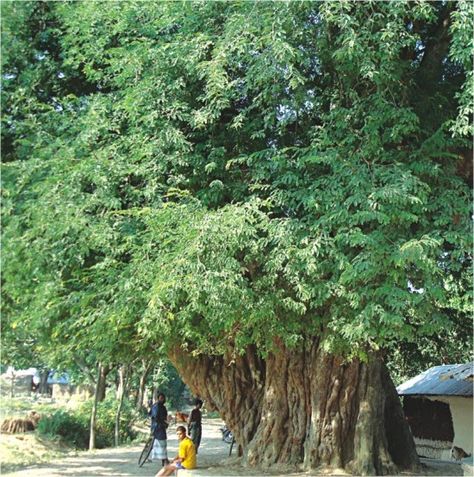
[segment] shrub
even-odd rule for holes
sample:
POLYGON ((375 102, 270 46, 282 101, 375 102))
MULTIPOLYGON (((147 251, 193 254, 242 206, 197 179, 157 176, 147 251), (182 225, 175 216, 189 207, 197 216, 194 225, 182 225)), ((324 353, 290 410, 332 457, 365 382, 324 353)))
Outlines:
MULTIPOLYGON (((86 402, 75 411, 67 412, 62 410, 58 411, 51 415, 43 417, 40 421, 37 429, 39 433, 50 437, 59 436, 68 443, 73 445, 77 448, 83 449, 88 447, 89 437, 90 418, 93 402, 91 400, 86 402)), ((96 448, 102 448, 108 447, 114 445, 115 416, 118 404, 117 400, 113 398, 107 398, 98 404, 96 423, 96 448)), ((120 439, 121 443, 133 440, 137 436, 131 427, 137 416, 130 402, 125 400, 122 409, 120 423, 120 439)))
MULTIPOLYGON (((109 447, 114 445, 115 418, 118 405, 118 401, 113 397, 107 396, 105 400, 99 403, 97 411, 96 424, 96 447, 99 448, 109 447)), ((120 426, 120 443, 129 442, 135 438, 136 434, 132 429, 132 424, 138 418, 132 405, 128 400, 124 400, 121 413, 120 426)), ((93 402, 91 400, 86 402, 77 410, 77 414, 83 419, 90 419, 93 402)))
POLYGON ((37 431, 39 433, 51 437, 61 436, 67 443, 71 444, 78 448, 87 448, 89 436, 89 428, 87 420, 85 421, 78 416, 62 410, 59 410, 50 415, 43 416, 38 424, 37 431))

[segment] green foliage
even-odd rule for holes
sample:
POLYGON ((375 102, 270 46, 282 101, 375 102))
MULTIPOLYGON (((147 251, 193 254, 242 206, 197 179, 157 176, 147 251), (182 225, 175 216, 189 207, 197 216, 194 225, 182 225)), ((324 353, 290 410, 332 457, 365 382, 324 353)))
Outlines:
MULTIPOLYGON (((41 434, 52 436, 60 436, 69 444, 81 449, 88 448, 89 440, 89 430, 92 401, 88 401, 77 409, 71 411, 59 410, 50 415, 42 417, 38 425, 37 431, 41 434)), ((116 410, 118 404, 116 399, 106 398, 104 401, 99 403, 97 411, 96 436, 96 448, 102 448, 114 446, 114 430, 116 410)), ((132 429, 132 425, 137 416, 130 402, 124 399, 121 415, 120 428, 120 436, 121 442, 127 442, 135 438, 136 434, 132 429)))
POLYGON ((171 363, 166 359, 159 359, 155 365, 154 372, 152 378, 152 383, 153 387, 164 393, 166 397, 166 405, 168 410, 175 409, 180 410, 184 404, 183 395, 186 386, 171 363))
MULTIPOLYGON (((116 412, 118 405, 117 399, 107 396, 104 401, 98 403, 96 419, 96 448, 102 448, 114 446, 114 431, 116 412)), ((136 432, 131 429, 134 422, 138 417, 131 403, 125 399, 123 403, 120 419, 120 442, 129 442, 136 437, 136 432)), ((92 406, 92 399, 82 405, 77 411, 78 418, 83 422, 87 422, 87 426, 89 426, 92 406)))
POLYGON ((63 407, 60 403, 47 401, 43 402, 31 397, 24 396, 11 398, 10 396, 0 396, 0 400, 1 418, 10 417, 24 417, 29 411, 33 410, 41 415, 45 414, 49 414, 54 411, 62 409, 63 407))
POLYGON ((89 436, 87 421, 75 415, 63 410, 57 410, 54 414, 42 417, 38 424, 37 431, 40 435, 45 435, 49 437, 54 437, 58 436, 64 439, 69 444, 81 449, 87 448, 89 436))
POLYGON ((474 112, 474 108, 472 99, 474 96, 474 74, 472 66, 472 60, 474 53, 474 42, 472 28, 472 19, 474 15, 474 6, 472 2, 464 1, 459 2, 457 10, 453 12, 452 17, 451 31, 453 38, 450 48, 450 57, 453 62, 460 64, 466 69, 466 80, 460 91, 455 94, 458 101, 458 115, 451 125, 451 130, 455 135, 462 136, 473 135, 473 128, 472 117, 474 112))
POLYGON ((294 346, 306 336, 321 336, 328 350, 362 357, 371 349, 396 348, 400 342, 415 343, 470 320, 472 304, 469 276, 472 267, 471 178, 463 159, 472 142, 472 4, 466 2, 92 2, 2 3, 5 92, 2 104, 5 159, 3 170, 4 317, 1 338, 10 343, 19 327, 38 353, 59 364, 125 361, 184 342, 192 352, 221 353, 230 347, 237 353, 254 343, 263 354, 271 349, 275 336, 294 346))

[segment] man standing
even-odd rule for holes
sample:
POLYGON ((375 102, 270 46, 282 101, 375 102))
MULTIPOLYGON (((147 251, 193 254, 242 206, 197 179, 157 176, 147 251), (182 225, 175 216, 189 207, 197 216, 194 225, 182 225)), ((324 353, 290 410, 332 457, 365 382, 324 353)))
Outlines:
POLYGON ((164 394, 160 393, 158 396, 157 402, 153 405, 150 412, 151 418, 151 428, 154 438, 154 443, 151 457, 152 460, 161 459, 163 467, 169 462, 167 454, 167 437, 166 430, 168 426, 167 420, 168 416, 167 410, 165 406, 166 399, 164 394))
POLYGON ((175 470, 182 469, 192 469, 196 468, 196 451, 192 440, 186 436, 186 430, 184 426, 178 426, 176 433, 179 441, 179 445, 178 456, 173 459, 172 463, 165 466, 157 473, 155 477, 172 475, 175 470))
POLYGON ((191 412, 188 419, 188 431, 189 435, 193 442, 196 450, 196 454, 198 454, 198 449, 200 444, 202 432, 202 415, 201 410, 203 403, 203 401, 199 399, 196 399, 194 408, 191 412))

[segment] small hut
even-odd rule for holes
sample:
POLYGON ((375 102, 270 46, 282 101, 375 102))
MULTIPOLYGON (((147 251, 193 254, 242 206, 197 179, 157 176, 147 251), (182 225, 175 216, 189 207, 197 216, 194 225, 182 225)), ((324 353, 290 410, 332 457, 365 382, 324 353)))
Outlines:
POLYGON ((93 387, 88 385, 75 385, 71 384, 69 375, 66 373, 58 375, 53 373, 48 379, 48 385, 51 386, 53 399, 58 400, 66 401, 72 398, 79 400, 86 400, 93 396, 93 387))
POLYGON ((0 391, 2 395, 8 395, 11 397, 18 395, 27 395, 31 393, 35 384, 34 382, 36 374, 36 368, 32 368, 17 370, 10 366, 5 373, 0 376, 0 391))
POLYGON ((423 457, 451 460, 453 447, 458 450, 453 454, 473 454, 473 363, 462 364, 436 366, 411 379, 397 387, 398 394, 403 397, 403 408, 414 438, 418 454, 423 457))

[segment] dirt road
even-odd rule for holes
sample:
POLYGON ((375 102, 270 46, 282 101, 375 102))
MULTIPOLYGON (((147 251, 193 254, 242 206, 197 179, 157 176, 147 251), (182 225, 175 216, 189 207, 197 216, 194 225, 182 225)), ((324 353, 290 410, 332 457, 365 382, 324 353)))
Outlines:
MULTIPOLYGON (((2 473, 3 477, 125 477, 153 477, 160 467, 160 463, 146 463, 142 468, 138 468, 137 461, 143 446, 124 446, 119 448, 111 448, 93 451, 81 452, 78 456, 65 458, 41 465, 31 466, 19 471, 8 473, 2 473)), ((203 421, 203 438, 198 457, 198 467, 206 470, 206 475, 219 476, 266 476, 280 477, 284 475, 289 475, 293 477, 308 477, 309 473, 285 473, 281 470, 267 471, 263 474, 259 471, 254 471, 240 467, 234 451, 233 456, 229 458, 229 446, 222 441, 219 428, 222 423, 216 419, 203 421)), ((461 468, 455 464, 439 464, 435 466, 430 465, 422 475, 463 475, 461 468)), ((171 427, 168 434, 168 452, 170 457, 176 456, 178 441, 171 427)), ((347 475, 342 472, 336 475, 347 475)))
MULTIPOLYGON (((154 476, 161 466, 160 463, 147 463, 141 468, 136 464, 143 446, 127 446, 97 450, 91 452, 85 451, 74 457, 68 457, 45 464, 30 466, 22 470, 8 473, 2 473, 2 477, 85 477, 114 476, 121 477, 154 476)), ((206 473, 218 476, 231 475, 235 476, 250 475, 256 476, 262 474, 242 469, 236 462, 236 457, 229 458, 229 452, 230 446, 222 441, 220 429, 222 422, 218 420, 203 420, 203 438, 198 457, 198 467, 207 469, 206 473)), ((171 426, 168 435, 168 453, 171 458, 177 454, 178 441, 171 426)), ((273 472, 267 475, 279 475, 273 472)), ((233 456, 237 453, 234 449, 233 456)))

